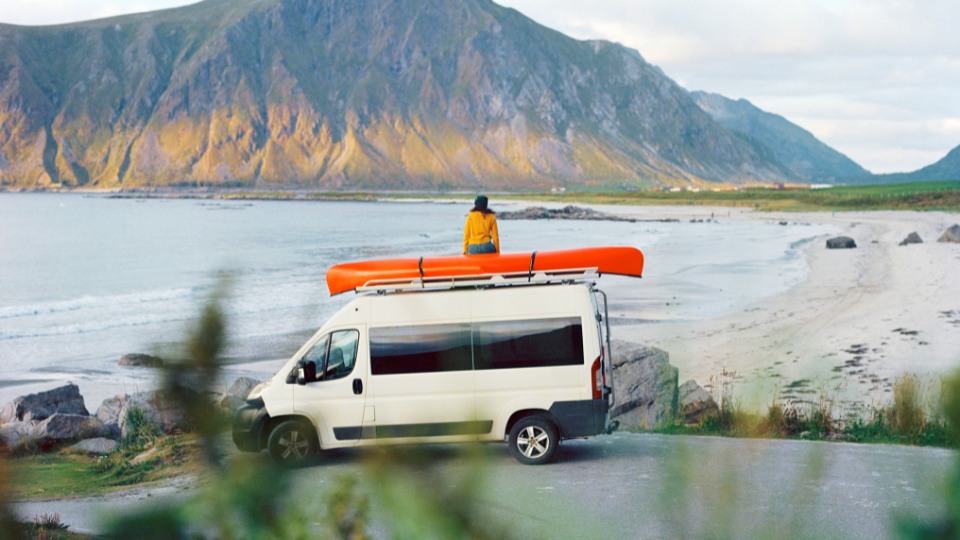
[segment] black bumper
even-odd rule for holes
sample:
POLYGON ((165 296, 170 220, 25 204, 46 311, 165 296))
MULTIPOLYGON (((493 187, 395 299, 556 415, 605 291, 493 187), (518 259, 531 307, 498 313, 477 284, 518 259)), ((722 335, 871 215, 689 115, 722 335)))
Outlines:
POLYGON ((264 428, 270 417, 263 405, 262 401, 252 403, 248 402, 241 406, 234 414, 232 424, 232 439, 239 450, 247 452, 259 452, 264 446, 264 428))
POLYGON ((561 438, 565 439, 587 437, 607 433, 607 424, 609 405, 606 399, 556 402, 551 406, 549 411, 558 422, 561 438))

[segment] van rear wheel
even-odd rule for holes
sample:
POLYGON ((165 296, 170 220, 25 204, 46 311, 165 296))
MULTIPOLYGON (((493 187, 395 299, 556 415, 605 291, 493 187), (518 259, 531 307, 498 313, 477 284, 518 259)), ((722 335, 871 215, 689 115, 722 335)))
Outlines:
POLYGON ((312 429, 302 421, 290 420, 277 425, 272 431, 268 440, 268 451, 275 462, 284 466, 301 466, 317 452, 317 441, 312 429))
POLYGON ((554 456, 559 443, 559 435, 555 425, 543 416, 528 416, 518 421, 510 430, 509 441, 510 449, 515 458, 522 463, 530 465, 537 465, 549 462, 554 456))

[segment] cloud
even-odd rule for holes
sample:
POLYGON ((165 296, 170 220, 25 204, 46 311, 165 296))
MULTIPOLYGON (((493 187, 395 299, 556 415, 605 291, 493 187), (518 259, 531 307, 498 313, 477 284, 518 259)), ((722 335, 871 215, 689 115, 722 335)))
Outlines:
POLYGON ((104 18, 122 14, 163 9, 196 3, 198 0, 76 0, 0 0, 2 4, 0 11, 0 23, 24 25, 49 25, 104 18))

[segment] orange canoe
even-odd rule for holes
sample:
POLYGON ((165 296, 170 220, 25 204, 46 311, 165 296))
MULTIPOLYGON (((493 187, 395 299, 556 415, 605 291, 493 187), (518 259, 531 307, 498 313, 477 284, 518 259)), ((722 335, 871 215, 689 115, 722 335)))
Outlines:
POLYGON ((335 265, 327 271, 326 278, 331 295, 335 295, 367 285, 392 281, 487 275, 492 274, 511 274, 582 269, 595 269, 600 274, 611 274, 641 277, 644 261, 643 255, 639 249, 632 247, 593 247, 589 248, 521 253, 447 256, 359 261, 335 265))

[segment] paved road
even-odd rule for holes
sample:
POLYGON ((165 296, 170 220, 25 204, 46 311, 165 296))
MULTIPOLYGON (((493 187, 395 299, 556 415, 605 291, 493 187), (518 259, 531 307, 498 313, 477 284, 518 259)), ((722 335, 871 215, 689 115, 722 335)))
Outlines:
MULTIPOLYGON (((542 467, 523 466, 513 460, 504 445, 492 445, 481 448, 480 514, 505 526, 518 537, 549 538, 757 538, 892 538, 895 519, 899 515, 932 516, 942 509, 943 482, 958 460, 955 451, 911 447, 792 441, 754 440, 619 433, 583 441, 567 441, 561 448, 556 462, 542 467)), ((298 496, 318 500, 337 477, 354 476, 363 484, 370 475, 364 465, 372 451, 340 451, 327 454, 317 465, 296 471, 298 496)), ((56 511, 75 531, 96 529, 95 517, 106 508, 122 510, 138 504, 154 504, 159 496, 140 493, 122 499, 20 504, 18 511, 26 517, 56 511)), ((424 449, 425 460, 410 471, 420 489, 446 493, 472 470, 457 446, 431 446, 424 449)), ((374 506, 371 518, 382 523, 396 518, 386 516, 374 506)), ((182 497, 190 492, 167 489, 182 497)))

